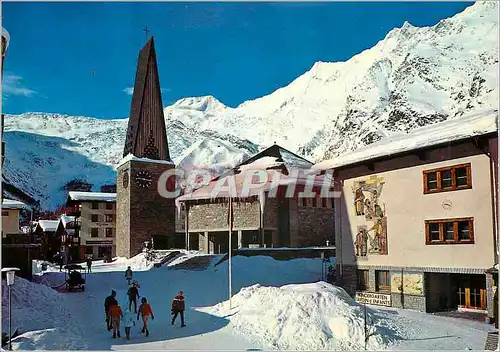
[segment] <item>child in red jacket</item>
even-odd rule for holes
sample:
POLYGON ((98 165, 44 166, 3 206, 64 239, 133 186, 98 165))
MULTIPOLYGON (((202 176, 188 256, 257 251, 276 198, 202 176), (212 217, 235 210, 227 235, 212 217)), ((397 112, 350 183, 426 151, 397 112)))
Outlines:
POLYGON ((173 300, 171 313, 173 316, 171 323, 171 325, 174 325, 174 323, 178 315, 180 314, 181 318, 181 327, 185 327, 184 317, 185 303, 182 290, 181 292, 180 290, 178 294, 173 300))
POLYGON ((139 316, 142 316, 143 323, 143 327, 141 331, 141 333, 146 333, 146 337, 149 336, 149 332, 147 324, 150 316, 152 320, 154 320, 154 316, 151 307, 147 302, 147 300, 144 296, 141 300, 141 304, 138 310, 137 316, 137 320, 139 320, 139 316))

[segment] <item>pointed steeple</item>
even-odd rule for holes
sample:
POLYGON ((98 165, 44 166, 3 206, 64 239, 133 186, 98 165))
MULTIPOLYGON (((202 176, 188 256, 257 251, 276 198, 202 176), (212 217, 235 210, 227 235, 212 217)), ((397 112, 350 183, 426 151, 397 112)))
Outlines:
POLYGON ((171 161, 168 145, 159 78, 154 41, 153 36, 140 51, 138 61, 133 94, 123 157, 132 154, 137 157, 141 157, 158 160, 164 160, 171 161))

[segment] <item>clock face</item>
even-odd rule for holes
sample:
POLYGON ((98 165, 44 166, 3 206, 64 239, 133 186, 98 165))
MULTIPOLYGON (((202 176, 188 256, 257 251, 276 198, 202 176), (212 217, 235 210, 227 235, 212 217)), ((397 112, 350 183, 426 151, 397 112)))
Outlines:
POLYGON ((129 179, 129 175, 127 171, 123 172, 122 180, 123 184, 123 187, 126 189, 128 187, 129 179))
POLYGON ((141 187, 146 188, 150 186, 152 182, 152 174, 145 170, 141 170, 137 172, 135 176, 135 181, 137 185, 141 187))

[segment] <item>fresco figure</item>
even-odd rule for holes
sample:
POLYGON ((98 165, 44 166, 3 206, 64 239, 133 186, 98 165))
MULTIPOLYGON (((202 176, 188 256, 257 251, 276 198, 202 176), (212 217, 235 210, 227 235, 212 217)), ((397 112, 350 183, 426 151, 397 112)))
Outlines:
POLYGON ((356 215, 359 216, 364 215, 364 203, 365 197, 363 191, 361 187, 360 187, 355 190, 355 198, 354 202, 355 202, 356 215))
POLYGON ((367 252, 367 247, 368 235, 366 231, 366 228, 362 227, 358 227, 358 232, 356 236, 356 240, 355 244, 356 248, 356 256, 366 256, 367 252))

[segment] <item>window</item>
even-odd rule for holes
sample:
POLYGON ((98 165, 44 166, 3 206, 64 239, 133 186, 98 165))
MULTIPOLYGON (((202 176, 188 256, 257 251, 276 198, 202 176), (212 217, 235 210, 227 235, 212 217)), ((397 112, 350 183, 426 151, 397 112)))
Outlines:
POLYGON ((91 222, 98 222, 99 220, 99 215, 97 214, 91 214, 91 222))
POLYGON ((105 221, 108 222, 112 222, 113 220, 113 215, 105 215, 105 221))
POLYGON ((91 209, 99 209, 99 204, 96 202, 92 202, 91 205, 91 209))
POLYGON ((113 228, 106 228, 106 237, 113 237, 113 228))
POLYGON ((388 271, 377 271, 375 272, 376 276, 376 290, 379 291, 390 291, 390 283, 391 285, 390 278, 390 272, 388 271))
POLYGON ((2 210, 2 216, 9 216, 9 212, 5 210, 2 210))
POLYGON ((425 220, 426 232, 426 245, 439 244, 474 244, 473 223, 473 218, 459 218, 457 219, 431 220, 425 220))
POLYGON ((316 197, 311 199, 312 201, 312 207, 316 207, 317 205, 317 198, 316 197))
POLYGON ((369 271, 367 270, 358 270, 357 290, 364 291, 368 289, 368 275, 369 271))
POLYGON ((107 202, 106 205, 106 209, 108 210, 112 210, 113 208, 113 203, 111 203, 107 202))
POLYGON ((471 169, 470 163, 468 164, 462 164, 454 166, 442 168, 423 171, 424 183, 424 194, 441 192, 472 188, 471 169))
POLYGON ((98 237, 98 230, 100 229, 96 228, 91 228, 91 237, 96 238, 94 237, 98 237))

